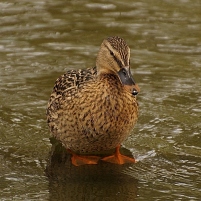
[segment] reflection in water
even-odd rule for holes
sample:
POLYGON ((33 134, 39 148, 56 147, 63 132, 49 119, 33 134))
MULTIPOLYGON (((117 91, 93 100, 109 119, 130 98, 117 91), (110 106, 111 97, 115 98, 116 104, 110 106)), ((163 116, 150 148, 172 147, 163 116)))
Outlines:
MULTIPOLYGON (((71 157, 62 146, 60 143, 52 138, 52 146, 49 159, 46 170, 47 175, 49 180, 49 184, 50 200, 72 200, 76 201, 83 200, 112 200, 133 201, 137 195, 137 180, 130 175, 124 174, 124 170, 128 168, 129 164, 122 165, 118 165, 104 162, 100 161, 98 165, 85 165, 77 167, 72 165, 70 158, 71 157)), ((127 150, 122 150, 124 153, 129 151, 127 150)))

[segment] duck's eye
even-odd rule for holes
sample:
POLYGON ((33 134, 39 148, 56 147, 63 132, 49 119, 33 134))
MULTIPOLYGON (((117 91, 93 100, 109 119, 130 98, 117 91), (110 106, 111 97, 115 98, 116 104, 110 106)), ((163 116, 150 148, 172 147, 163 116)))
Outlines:
POLYGON ((115 56, 113 52, 111 51, 110 50, 110 55, 113 56, 115 56))

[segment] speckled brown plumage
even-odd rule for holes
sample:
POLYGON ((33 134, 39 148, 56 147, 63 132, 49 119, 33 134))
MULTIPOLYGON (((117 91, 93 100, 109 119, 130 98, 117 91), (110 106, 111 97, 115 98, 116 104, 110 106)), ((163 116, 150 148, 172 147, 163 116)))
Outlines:
MULTIPOLYGON (((124 67, 128 68, 130 56, 130 52, 129 48, 123 39, 118 37, 110 37, 104 40, 102 44, 96 60, 96 67, 83 70, 72 70, 67 72, 56 80, 48 105, 47 112, 47 119, 49 127, 52 133, 66 148, 78 153, 91 153, 111 149, 116 147, 126 139, 132 130, 137 120, 138 114, 138 105, 136 99, 136 94, 132 94, 132 90, 138 91, 135 83, 127 85, 121 80, 124 73, 119 76, 118 73, 124 67)), ((133 79, 128 76, 128 79, 133 79)))

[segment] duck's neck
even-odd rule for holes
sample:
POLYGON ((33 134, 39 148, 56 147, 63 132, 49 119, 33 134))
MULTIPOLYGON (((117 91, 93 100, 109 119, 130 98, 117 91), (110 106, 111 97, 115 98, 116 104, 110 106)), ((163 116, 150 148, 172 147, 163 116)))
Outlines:
POLYGON ((108 72, 102 72, 97 75, 99 80, 103 80, 101 81, 110 85, 114 85, 118 86, 122 85, 119 79, 118 75, 111 71, 110 72, 106 71, 108 72))
POLYGON ((117 75, 117 73, 112 70, 108 68, 98 68, 97 66, 97 76, 102 77, 103 75, 110 74, 117 75))

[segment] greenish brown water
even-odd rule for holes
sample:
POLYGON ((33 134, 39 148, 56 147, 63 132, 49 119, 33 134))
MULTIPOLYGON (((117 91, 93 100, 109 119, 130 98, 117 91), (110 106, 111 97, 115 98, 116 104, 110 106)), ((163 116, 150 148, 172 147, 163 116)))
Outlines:
POLYGON ((201 196, 201 65, 201 0, 163 1, 159 0, 149 1, 91 1, 69 1, 37 0, 31 2, 27 0, 15 1, 8 1, 2 0, 0 4, 0 144, 0 200, 123 200, 200 200, 201 196), (141 89, 138 99, 140 107, 140 115, 138 123, 128 140, 124 143, 124 147, 129 150, 139 162, 137 163, 118 167, 110 164, 90 167, 86 166, 77 168, 73 167, 59 155, 50 158, 48 153, 51 149, 50 136, 46 123, 45 110, 55 79, 67 70, 90 67, 94 66, 97 52, 102 40, 110 35, 117 35, 123 37, 131 47, 131 60, 132 72, 141 89), (45 173, 47 168, 49 174, 45 173))

